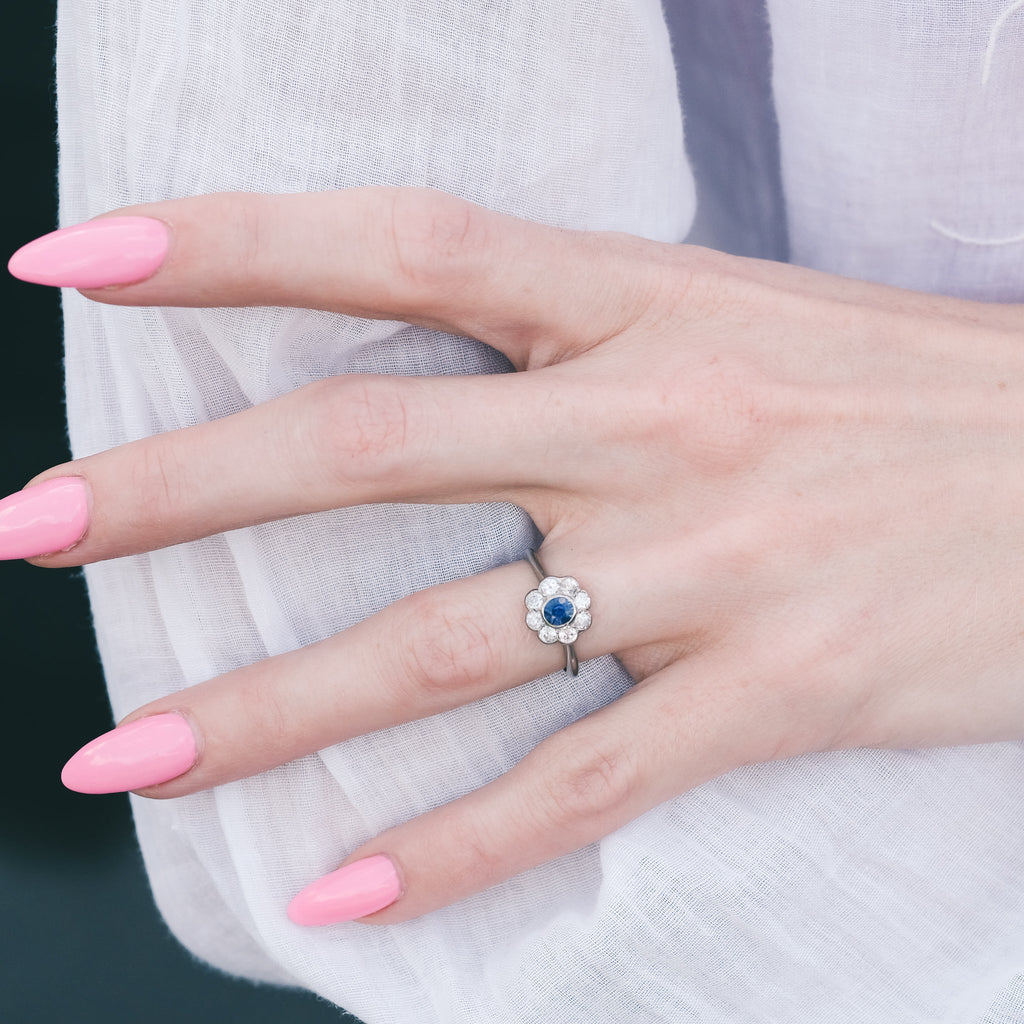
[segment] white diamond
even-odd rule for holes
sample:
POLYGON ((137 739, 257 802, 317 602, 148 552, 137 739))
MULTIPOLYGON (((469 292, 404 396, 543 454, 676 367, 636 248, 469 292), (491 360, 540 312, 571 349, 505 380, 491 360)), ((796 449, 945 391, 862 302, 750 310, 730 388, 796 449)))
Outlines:
POLYGON ((575 627, 570 625, 560 629, 557 634, 557 638, 561 643, 568 644, 574 643, 578 635, 578 631, 575 627))
POLYGON ((555 594, 559 588, 559 582, 557 578, 551 577, 546 577, 539 585, 539 592, 544 596, 549 597, 555 594))
POLYGON ((539 632, 539 637, 541 641, 547 644, 555 643, 558 639, 558 632, 553 628, 549 626, 544 626, 539 632))
POLYGON ((544 597, 539 590, 533 590, 525 598, 526 608, 533 610, 539 610, 544 605, 544 597))
POLYGON ((590 612, 586 611, 582 611, 577 614, 572 624, 580 631, 583 631, 590 627, 592 620, 590 612))
POLYGON ((579 612, 589 608, 591 604, 591 599, 589 593, 581 589, 574 597, 574 603, 579 612))
POLYGON ((526 617, 526 624, 532 629, 536 631, 540 630, 545 624, 543 616, 541 612, 537 610, 530 610, 526 617))
POLYGON ((574 596, 579 591, 580 587, 578 581, 572 577, 565 577, 561 579, 561 592, 570 597, 574 596))

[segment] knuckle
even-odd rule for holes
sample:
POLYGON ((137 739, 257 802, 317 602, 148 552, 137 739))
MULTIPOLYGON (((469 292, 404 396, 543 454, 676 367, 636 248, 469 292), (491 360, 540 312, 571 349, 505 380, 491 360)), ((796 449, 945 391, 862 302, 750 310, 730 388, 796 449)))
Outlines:
POLYGON ((608 817, 615 821, 624 820, 641 791, 643 783, 638 756, 627 747, 605 740, 586 743, 575 740, 557 742, 548 754, 550 760, 543 775, 546 799, 554 819, 570 825, 587 822, 595 818, 608 817))
POLYGON ((487 243, 486 214, 481 208, 443 192, 425 188, 393 190, 390 197, 390 215, 387 221, 395 271, 405 290, 419 306, 436 300, 438 292, 462 285, 468 272, 478 265, 487 243))
POLYGON ((466 814, 454 816, 449 825, 449 836, 448 849, 454 852, 447 865, 451 891, 459 892, 469 883, 472 889, 484 888, 496 883, 508 875, 508 851, 495 841, 495 831, 487 827, 488 823, 466 814))
POLYGON ((305 398, 310 405, 309 427, 313 436, 309 439, 301 435, 299 444, 317 452, 331 484, 345 484, 371 477, 378 482, 389 478, 409 457, 413 437, 422 436, 410 426, 415 406, 411 391, 396 379, 365 376, 338 376, 307 385, 305 398))
POLYGON ((140 528, 149 534, 167 524, 173 524, 180 518, 182 509, 188 506, 192 489, 189 481, 186 477, 186 466, 172 441, 175 435, 171 434, 140 442, 139 457, 131 462, 135 484, 131 493, 145 497, 134 506, 142 513, 138 522, 126 524, 130 528, 140 528))
POLYGON ((747 467, 762 455, 771 436, 774 413, 770 382, 754 363, 744 358, 731 355, 715 355, 701 371, 693 375, 684 392, 685 412, 680 419, 686 437, 681 438, 703 468, 711 472, 732 473, 747 467))
POLYGON ((786 395, 758 346, 747 341, 766 302, 771 301, 745 277, 743 267, 733 256, 686 246, 662 272, 662 299, 654 305, 660 310, 671 309, 670 325, 691 330, 696 323, 706 345, 704 361, 683 360, 665 373, 652 413, 650 430, 671 438, 680 451, 687 452, 705 471, 729 473, 741 468, 760 456, 783 418, 797 411, 786 407, 786 395), (724 340, 739 335, 741 343, 724 340), (723 335, 723 324, 731 334, 723 335))
POLYGON ((695 544, 696 573, 700 578, 718 589, 722 599, 712 613, 723 625, 725 617, 736 624, 748 621, 749 611, 744 604, 738 604, 733 589, 734 581, 743 581, 743 586, 749 589, 758 585, 767 585, 766 578, 770 578, 778 569, 778 552, 791 544, 796 529, 795 521, 773 509, 758 507, 743 514, 732 514, 707 524, 694 536, 695 544))
POLYGON ((822 620, 804 634, 790 641, 788 672, 776 671, 770 692, 782 703, 785 720, 800 723, 791 729, 790 742, 795 738, 801 751, 824 749, 843 749, 875 744, 870 728, 865 728, 880 707, 878 699, 888 692, 884 686, 878 687, 876 680, 884 677, 884 670, 865 672, 862 653, 851 637, 872 635, 873 630, 867 627, 876 610, 863 608, 864 615, 852 604, 844 608, 824 608, 822 620))
POLYGON ((432 706, 456 705, 465 702, 467 690, 471 691, 495 672, 498 660, 492 638, 478 616, 461 607, 441 587, 415 593, 395 606, 400 619, 394 635, 400 637, 395 680, 400 699, 422 702, 425 697, 432 706))
POLYGON ((274 673, 261 671, 259 667, 245 666, 241 670, 233 672, 230 677, 231 690, 227 693, 237 716, 236 721, 245 721, 253 734, 264 737, 266 745, 276 747, 291 740, 297 733, 296 725, 299 711, 295 700, 296 692, 289 687, 280 685, 280 680, 274 673))
POLYGON ((266 198, 258 193, 232 192, 216 196, 220 206, 219 213, 230 227, 228 233, 233 239, 230 265, 236 278, 250 286, 260 285, 259 271, 263 264, 264 215, 266 208, 266 198))
POLYGON ((684 244, 649 250, 656 263, 651 267, 659 284, 659 306, 673 311, 678 321, 688 324, 698 320, 707 320, 730 306, 737 298, 735 257, 699 246, 684 244))

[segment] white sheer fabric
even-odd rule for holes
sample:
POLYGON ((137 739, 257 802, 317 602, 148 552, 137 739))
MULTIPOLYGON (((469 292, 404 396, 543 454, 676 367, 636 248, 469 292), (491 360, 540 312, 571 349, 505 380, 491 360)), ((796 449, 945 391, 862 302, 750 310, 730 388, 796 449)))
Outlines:
MULTIPOLYGON (((600 843, 450 908, 401 926, 300 929, 285 919, 286 900, 368 836, 475 788, 507 769, 543 736, 619 695, 626 682, 610 659, 571 682, 547 678, 454 712, 351 741, 257 777, 173 802, 133 803, 157 903, 176 935, 199 956, 232 973, 313 990, 374 1024, 669 1021, 1019 1024, 1024 1018, 1024 904, 1024 745, 820 755, 738 771, 661 806, 600 843)), ((695 210, 668 37, 656 0, 511 0, 478 4, 436 0, 69 0, 60 4, 58 47, 62 225, 131 203, 223 190, 306 191, 375 183, 432 185, 509 212, 565 226, 618 229, 673 242, 685 237, 695 210)), ((744 0, 691 0, 670 9, 687 113, 720 142, 693 154, 701 202, 719 213, 702 221, 702 241, 775 256, 790 245, 794 261, 857 276, 984 299, 1024 301, 1024 6, 999 0, 770 0, 782 175, 773 162, 775 125, 752 63, 733 59, 738 40, 756 39, 760 11, 744 0), (764 196, 746 205, 730 191, 760 184, 764 196)), ((86 571, 114 713, 346 627, 407 592, 522 557, 534 528, 507 505, 447 508, 375 507, 308 516, 91 567, 86 571)), ((122 309, 93 304, 66 292, 68 407, 75 456, 230 413, 331 373, 472 373, 505 368, 488 347, 410 327, 297 310, 122 309)))

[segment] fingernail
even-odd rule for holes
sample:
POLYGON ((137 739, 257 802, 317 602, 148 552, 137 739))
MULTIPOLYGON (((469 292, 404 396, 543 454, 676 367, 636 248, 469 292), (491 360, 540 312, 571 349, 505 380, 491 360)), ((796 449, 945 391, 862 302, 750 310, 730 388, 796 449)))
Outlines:
POLYGON ((348 921, 369 915, 390 905, 398 899, 401 889, 399 877, 391 859, 385 855, 375 855, 349 864, 321 878, 304 889, 292 900, 287 909, 288 917, 296 924, 307 926, 324 925, 348 921))
POLYGON ((169 233, 166 225, 157 219, 136 216, 102 218, 52 232, 26 244, 11 257, 7 268, 13 276, 29 282, 62 287, 94 288, 140 281, 152 275, 164 261, 169 243, 169 233))
POLYGON ((61 778, 66 787, 77 792, 94 794, 130 791, 169 781, 186 772, 196 762, 196 741, 188 722, 178 713, 166 713, 143 718, 112 730, 94 739, 75 754, 64 767, 61 778))
POLYGON ((58 477, 29 487, 8 496, 0 502, 0 559, 28 558, 67 550, 75 545, 83 536, 88 525, 88 499, 85 481, 80 477, 58 477))

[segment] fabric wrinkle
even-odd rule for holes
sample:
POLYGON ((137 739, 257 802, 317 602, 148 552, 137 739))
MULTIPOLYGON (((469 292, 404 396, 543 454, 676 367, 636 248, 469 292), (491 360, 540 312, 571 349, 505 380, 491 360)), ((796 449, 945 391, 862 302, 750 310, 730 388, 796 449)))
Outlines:
MULTIPOLYGON (((57 62, 62 226, 129 204, 224 190, 292 193, 369 185, 428 185, 514 215, 564 227, 618 231, 678 244, 692 231, 699 193, 706 210, 693 241, 867 280, 987 301, 1024 301, 1018 244, 1024 241, 1024 62, 998 59, 1021 40, 1023 1, 767 0, 770 34, 746 0, 679 0, 665 8, 675 30, 673 53, 659 0, 508 0, 467 5, 456 0, 59 0, 57 62)), ((612 657, 587 663, 577 683, 539 679, 451 712, 349 740, 271 771, 177 801, 131 801, 155 898, 175 935, 198 956, 231 974, 309 989, 372 1024, 630 1024, 769 1020, 784 1024, 936 1024, 956 1004, 956 1024, 1019 1024, 1024 1018, 1024 742, 928 751, 844 751, 743 768, 661 805, 600 842, 421 919, 381 929, 351 924, 302 931, 284 917, 287 900, 367 838, 498 778, 546 736, 621 696, 630 682, 612 657)), ((521 559, 538 536, 527 515, 508 504, 361 507, 287 519, 85 569, 105 674, 116 714, 271 654, 326 638, 415 590, 521 559)), ((68 415, 74 457, 231 413, 336 373, 459 374, 507 372, 510 365, 485 344, 420 328, 297 309, 115 310, 65 291, 68 415)))

